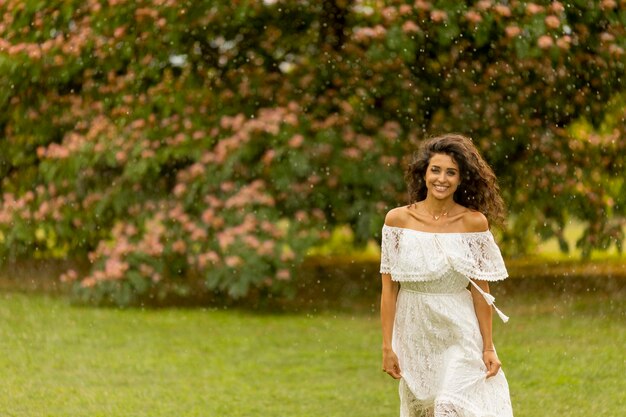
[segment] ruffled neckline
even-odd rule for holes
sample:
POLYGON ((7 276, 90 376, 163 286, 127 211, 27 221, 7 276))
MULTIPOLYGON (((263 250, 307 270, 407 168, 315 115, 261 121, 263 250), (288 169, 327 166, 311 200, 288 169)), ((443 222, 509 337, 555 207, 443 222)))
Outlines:
POLYGON ((478 232, 428 232, 407 228, 384 225, 382 231, 381 254, 381 273, 390 273, 394 281, 423 281, 439 279, 448 274, 452 270, 462 274, 469 278, 474 278, 492 281, 506 278, 508 274, 499 249, 496 244, 493 236, 489 230, 478 232))
POLYGON ((457 235, 463 236, 470 235, 479 235, 477 236, 486 235, 492 235, 490 230, 481 231, 477 232, 434 232, 422 231, 410 228, 403 227, 391 226, 384 224, 383 228, 395 229, 405 231, 413 232, 418 234, 427 235, 452 235, 450 236, 457 235))

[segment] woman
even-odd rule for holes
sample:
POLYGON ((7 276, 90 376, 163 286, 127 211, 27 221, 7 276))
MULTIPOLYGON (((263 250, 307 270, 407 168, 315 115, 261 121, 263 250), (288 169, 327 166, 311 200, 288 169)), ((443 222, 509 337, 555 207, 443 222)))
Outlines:
POLYGON ((509 320, 494 304, 487 282, 507 278, 507 272, 499 250, 489 230, 489 222, 501 223, 504 216, 504 207, 494 173, 469 139, 460 135, 444 135, 424 142, 405 173, 412 204, 392 209, 386 216, 382 234, 381 261, 382 286, 381 301, 381 319, 383 338, 383 371, 400 381, 401 417, 512 417, 508 385, 495 349, 492 336, 492 305, 504 321, 509 320))

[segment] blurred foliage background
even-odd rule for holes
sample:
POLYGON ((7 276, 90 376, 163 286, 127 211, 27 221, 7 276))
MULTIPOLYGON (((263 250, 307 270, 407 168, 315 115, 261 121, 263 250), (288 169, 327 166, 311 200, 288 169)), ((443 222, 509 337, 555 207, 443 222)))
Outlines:
POLYGON ((4 264, 27 259, 85 260, 85 267, 66 270, 60 278, 74 288, 77 300, 126 304, 213 291, 235 299, 254 291, 262 296, 287 294, 299 284, 296 270, 307 254, 332 254, 334 232, 349 230, 349 244, 361 247, 377 239, 386 211, 407 201, 402 170, 421 139, 452 130, 471 136, 499 177, 510 212, 508 225, 497 233, 504 252, 509 258, 534 252, 539 241, 556 240, 563 252, 574 249, 563 231, 572 223, 581 230, 573 242, 584 259, 596 251, 623 249, 626 190, 624 182, 626 95, 626 1, 443 1, 290 0, 240 1, 8 0, 0 3, 0 191, 0 255, 4 264))

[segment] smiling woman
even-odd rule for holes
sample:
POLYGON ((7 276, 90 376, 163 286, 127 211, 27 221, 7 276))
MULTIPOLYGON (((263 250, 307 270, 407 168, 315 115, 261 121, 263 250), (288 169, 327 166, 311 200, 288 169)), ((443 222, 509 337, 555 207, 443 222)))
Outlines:
MULTIPOLYGON (((459 185, 458 165, 448 154, 435 154, 430 159, 424 178, 427 189, 436 201, 447 201, 456 191, 459 185)), ((434 220, 439 220, 440 216, 448 216, 449 208, 444 207, 438 214, 430 213, 434 220)))
MULTIPOLYGON (((449 134, 431 140, 423 144, 405 173, 405 179, 407 183, 411 202, 420 202, 425 200, 429 191, 434 191, 434 185, 450 187, 450 193, 455 203, 470 209, 482 212, 487 218, 491 224, 498 225, 503 224, 505 211, 496 176, 470 140, 461 135, 449 134)), ((440 204, 443 198, 436 192, 432 203, 440 204)))
POLYGON ((492 306, 505 323, 509 319, 496 307, 487 282, 504 279, 508 275, 500 252, 489 229, 489 220, 501 221, 504 207, 493 171, 482 158, 470 140, 460 135, 445 135, 424 142, 406 173, 412 204, 391 210, 386 217, 382 235, 381 260, 382 287, 381 302, 381 319, 383 338, 383 371, 400 380, 401 417, 433 416, 438 417, 512 417, 509 389, 492 339, 492 306))

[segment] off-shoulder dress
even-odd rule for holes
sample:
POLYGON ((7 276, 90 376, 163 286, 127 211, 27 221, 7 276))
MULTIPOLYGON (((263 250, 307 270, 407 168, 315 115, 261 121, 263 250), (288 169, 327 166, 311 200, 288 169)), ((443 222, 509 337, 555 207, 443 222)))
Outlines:
MULTIPOLYGON (((495 309, 494 298, 481 290, 474 280, 497 281, 508 276, 500 251, 490 231, 470 233, 431 233, 385 225, 382 230, 381 263, 380 272, 390 274, 392 279, 400 283, 393 330, 392 347, 398 358, 402 376, 399 387, 400 395, 400 417, 513 417, 507 380, 502 369, 493 377, 486 379, 486 367, 482 361, 483 342, 468 285, 473 285, 495 309)), ((496 307, 496 311, 505 322, 509 319, 496 307)))

